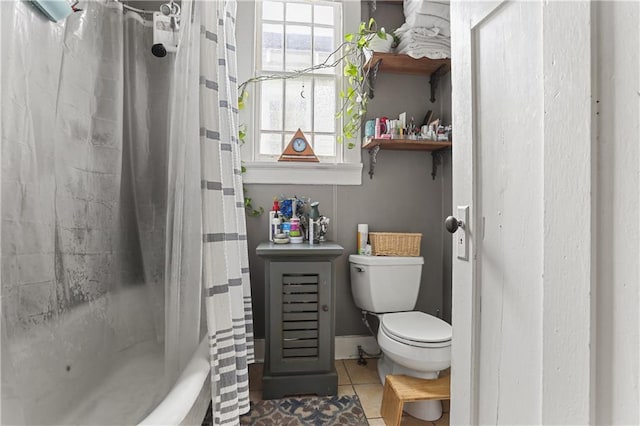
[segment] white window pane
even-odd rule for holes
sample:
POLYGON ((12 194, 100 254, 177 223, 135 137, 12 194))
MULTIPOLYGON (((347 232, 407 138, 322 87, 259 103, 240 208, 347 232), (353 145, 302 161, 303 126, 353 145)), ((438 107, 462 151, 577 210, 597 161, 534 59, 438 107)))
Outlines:
POLYGON ((260 83, 261 85, 261 97, 260 101, 261 117, 261 130, 282 130, 283 98, 283 84, 282 80, 268 80, 260 83))
POLYGON ((313 148, 316 155, 321 156, 336 156, 336 139, 335 135, 320 135, 316 134, 314 138, 314 146, 313 148))
POLYGON ((280 2, 264 1, 262 4, 263 15, 263 19, 267 20, 271 20, 284 21, 284 4, 280 2))
POLYGON ((314 130, 320 132, 335 132, 335 125, 336 121, 335 117, 336 107, 336 85, 335 80, 328 78, 317 78, 315 81, 315 85, 314 89, 315 93, 314 100, 314 130))
POLYGON ((311 130, 312 100, 313 96, 312 83, 310 78, 296 78, 287 80, 286 81, 285 125, 285 130, 295 131, 299 128, 306 132, 311 130))
POLYGON ((271 24, 264 24, 262 32, 262 70, 274 70, 281 71, 283 68, 283 52, 284 30, 283 25, 271 24))
POLYGON ((260 149, 259 151, 261 155, 277 155, 281 154, 283 150, 282 139, 282 135, 278 134, 274 134, 262 133, 260 136, 260 149))
POLYGON ((287 3, 287 16, 286 20, 289 22, 300 22, 311 23, 311 5, 296 3, 287 3))
POLYGON ((290 71, 304 69, 310 67, 312 62, 311 41, 311 28, 306 26, 287 25, 286 30, 286 71, 290 71))
MULTIPOLYGON (((314 65, 316 65, 324 62, 331 63, 337 58, 333 57, 327 61, 328 56, 335 50, 334 30, 326 28, 315 28, 314 35, 314 65)), ((330 67, 328 68, 324 68, 317 71, 319 73, 332 74, 336 73, 336 67, 330 67)))
MULTIPOLYGON (((283 149, 291 142, 295 134, 296 133, 289 132, 284 134, 284 140, 283 149)), ((305 138, 306 136, 308 141, 308 137, 306 134, 305 136, 305 138)))
POLYGON ((324 6, 314 5, 314 23, 328 25, 334 25, 334 11, 333 7, 328 6, 324 6))

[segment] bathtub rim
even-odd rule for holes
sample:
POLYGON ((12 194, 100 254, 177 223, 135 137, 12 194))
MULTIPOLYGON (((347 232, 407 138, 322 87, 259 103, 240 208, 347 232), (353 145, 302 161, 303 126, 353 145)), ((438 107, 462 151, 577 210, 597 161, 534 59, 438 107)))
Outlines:
MULTIPOLYGON (((200 409, 204 394, 209 396, 204 401, 210 401, 211 395, 210 377, 210 368, 208 339, 206 335, 201 341, 196 351, 174 385, 165 397, 148 416, 140 422, 138 426, 165 425, 181 425, 186 419, 198 414, 192 413, 192 409, 200 409)), ((201 414, 200 422, 206 413, 207 403, 201 414)))

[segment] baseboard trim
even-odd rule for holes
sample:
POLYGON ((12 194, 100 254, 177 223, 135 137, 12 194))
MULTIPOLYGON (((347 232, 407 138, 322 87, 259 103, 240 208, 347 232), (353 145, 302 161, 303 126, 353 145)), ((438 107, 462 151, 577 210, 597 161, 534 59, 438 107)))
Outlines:
MULTIPOLYGON (((357 347, 361 346, 366 353, 375 354, 379 352, 379 347, 374 337, 373 336, 355 335, 349 336, 335 336, 335 359, 354 359, 358 358, 358 352, 357 347)), ((264 362, 265 344, 264 339, 254 339, 255 358, 257 362, 264 362)))

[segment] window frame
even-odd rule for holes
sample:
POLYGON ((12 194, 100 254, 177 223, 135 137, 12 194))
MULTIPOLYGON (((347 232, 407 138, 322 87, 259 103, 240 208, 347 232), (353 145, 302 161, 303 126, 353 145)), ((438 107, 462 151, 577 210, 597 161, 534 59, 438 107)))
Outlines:
MULTIPOLYGON (((328 157, 320 157, 320 163, 278 162, 271 159, 267 161, 256 156, 257 145, 260 132, 259 126, 259 86, 251 83, 248 87, 249 97, 240 113, 239 123, 246 123, 246 133, 245 142, 240 148, 246 171, 243 175, 243 182, 253 184, 319 184, 342 185, 362 185, 361 140, 348 140, 336 145, 342 156, 340 160, 328 161, 328 157), (347 149, 349 142, 354 143, 356 148, 347 149)), ((256 20, 262 5, 258 5, 256 0, 238 2, 236 34, 238 48, 238 83, 243 82, 254 76, 257 64, 256 46, 261 46, 256 20)), ((360 3, 348 0, 335 0, 341 2, 342 16, 337 18, 335 23, 341 27, 341 34, 357 31, 360 20, 360 3)), ((345 90, 347 82, 339 68, 335 75, 338 82, 337 90, 345 90)), ((342 124, 336 120, 336 136, 341 132, 342 124)), ((301 3, 317 4, 313 1, 301 0, 301 3)), ((336 94, 336 102, 338 107, 339 98, 336 94)), ((283 148, 288 141, 283 141, 283 148)))
MULTIPOLYGON (((268 20, 262 19, 263 1, 256 2, 256 17, 255 21, 256 37, 256 42, 254 50, 255 71, 266 74, 287 76, 293 74, 293 71, 274 71, 262 69, 262 55, 260 49, 262 45, 262 25, 267 24, 284 25, 289 24, 311 28, 311 51, 312 65, 314 60, 314 28, 321 28, 332 29, 336 44, 340 43, 344 36, 342 17, 343 2, 330 0, 271 0, 271 1, 283 3, 283 21, 268 20), (286 3, 297 3, 311 6, 312 22, 292 21, 287 21, 286 3), (330 26, 313 22, 313 9, 315 5, 332 7, 334 16, 334 24, 330 26)), ((315 73, 304 74, 309 76, 312 82, 311 87, 304 87, 311 95, 313 100, 311 104, 311 132, 303 130, 315 151, 315 135, 333 135, 335 147, 335 155, 325 157, 316 151, 316 155, 321 161, 338 164, 343 162, 343 150, 337 145, 337 137, 341 131, 343 120, 333 118, 335 127, 333 133, 328 132, 316 131, 314 118, 315 102, 315 78, 335 81, 334 112, 340 107, 339 94, 345 83, 341 68, 337 66, 333 73, 315 73)), ((262 118, 261 104, 262 96, 261 84, 255 86, 255 99, 253 115, 253 124, 257 132, 253 149, 253 157, 256 161, 265 162, 276 162, 280 154, 260 154, 260 139, 261 133, 268 133, 282 135, 282 144, 281 149, 285 148, 289 142, 286 135, 295 133, 296 129, 287 129, 285 124, 286 118, 286 86, 288 80, 282 78, 282 97, 283 103, 282 130, 263 131, 261 122, 262 118)), ((286 29, 283 33, 283 62, 286 68, 286 56, 287 44, 286 29)))

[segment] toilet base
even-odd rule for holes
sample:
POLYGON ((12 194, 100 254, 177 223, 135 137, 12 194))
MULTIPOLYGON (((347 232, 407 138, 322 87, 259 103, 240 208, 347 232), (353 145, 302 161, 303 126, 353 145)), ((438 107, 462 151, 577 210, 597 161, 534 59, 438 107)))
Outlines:
MULTIPOLYGON (((381 383, 384 384, 386 376, 391 374, 398 375, 404 374, 404 375, 426 379, 434 379, 438 378, 438 372, 420 372, 406 368, 395 363, 383 354, 378 362, 378 372, 381 383)), ((426 421, 434 421, 439 419, 442 415, 442 405, 441 401, 422 401, 418 402, 404 403, 404 411, 414 417, 426 421)))

